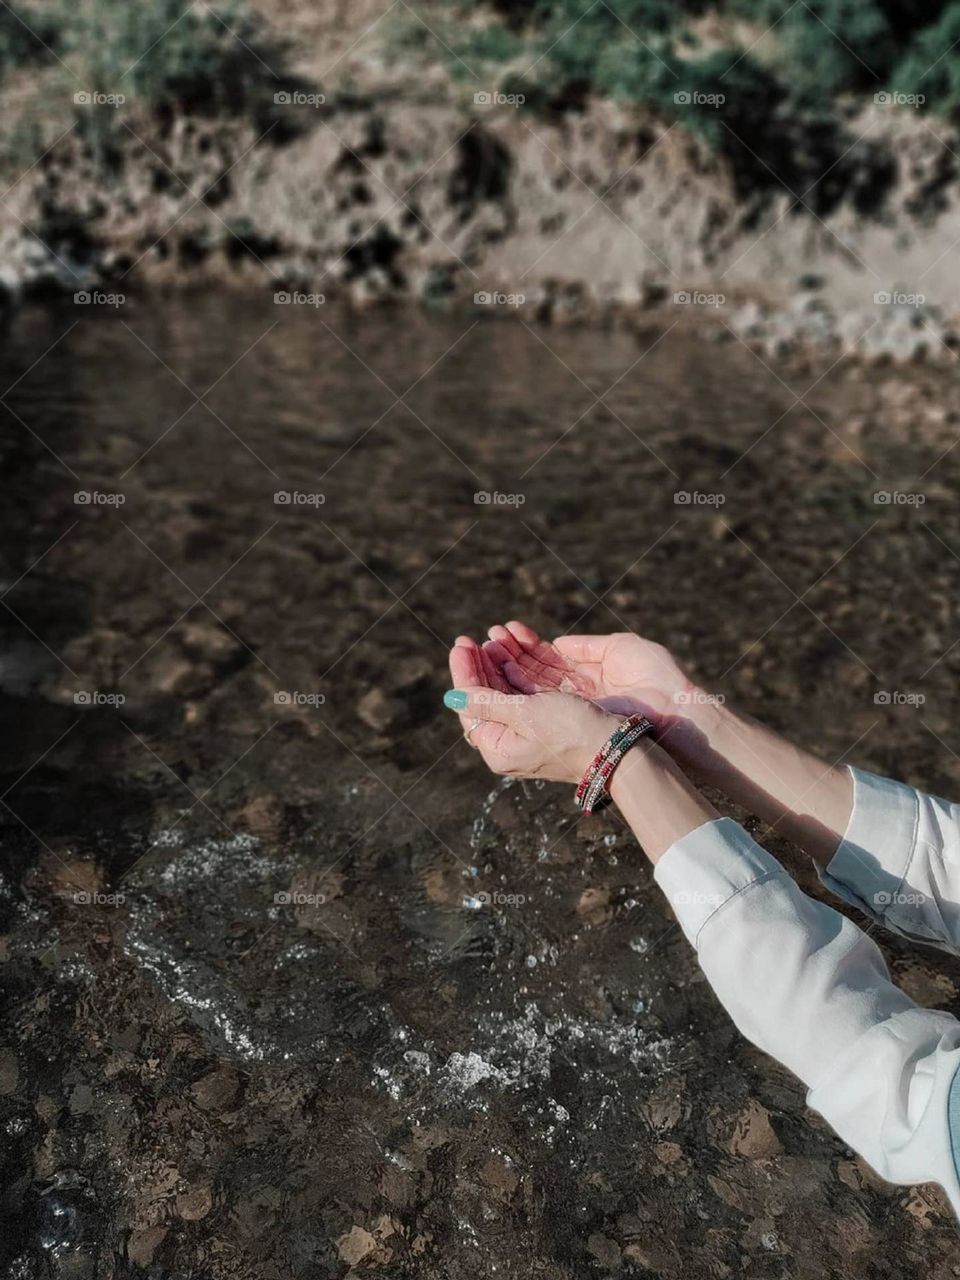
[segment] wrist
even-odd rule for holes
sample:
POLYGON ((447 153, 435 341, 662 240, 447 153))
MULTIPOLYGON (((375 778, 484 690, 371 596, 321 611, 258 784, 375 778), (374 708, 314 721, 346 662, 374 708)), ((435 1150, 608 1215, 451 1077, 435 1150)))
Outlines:
POLYGON ((667 752, 650 736, 645 736, 628 752, 614 772, 608 789, 612 798, 621 808, 621 800, 624 794, 633 790, 639 782, 651 781, 666 770, 675 768, 667 752))
POLYGON ((620 722, 618 717, 608 716, 590 732, 584 735, 582 741, 578 743, 571 757, 572 781, 577 785, 592 764, 620 722))
POLYGON ((612 781, 623 764, 633 753, 652 741, 653 723, 638 713, 626 718, 606 716, 600 728, 603 732, 589 735, 590 741, 579 754, 576 800, 579 807, 588 815, 605 802, 604 793, 609 793, 612 781))
POLYGON ((703 689, 697 688, 690 693, 690 710, 688 718, 702 738, 705 747, 713 746, 722 733, 731 714, 727 709, 725 701, 721 695, 714 695, 703 689))
POLYGON ((701 825, 718 817, 716 810, 698 792, 671 756, 653 740, 645 739, 627 755, 613 775, 610 788, 611 797, 637 837, 647 856, 654 864, 678 840, 701 825))

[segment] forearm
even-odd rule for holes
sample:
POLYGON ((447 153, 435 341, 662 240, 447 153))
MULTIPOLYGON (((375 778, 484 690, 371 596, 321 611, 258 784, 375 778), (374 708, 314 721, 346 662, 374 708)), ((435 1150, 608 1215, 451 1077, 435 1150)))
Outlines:
POLYGON ((894 932, 957 952, 960 940, 960 808, 896 782, 842 766, 828 766, 763 725, 705 702, 698 707, 693 731, 683 742, 687 752, 674 751, 686 770, 702 784, 718 789, 774 827, 817 861, 821 880, 833 892, 894 932))
MULTIPOLYGON (((852 811, 853 789, 847 768, 827 765, 760 723, 716 704, 705 704, 695 713, 693 727, 684 750, 674 753, 700 783, 714 788, 779 830, 823 866, 829 862, 846 829, 852 811)), ((671 735, 668 730, 665 743, 671 751, 671 735)))
POLYGON ((960 1028, 951 1015, 919 1008, 891 982, 879 950, 851 921, 803 893, 775 861, 729 818, 704 825, 674 845, 658 863, 654 876, 667 896, 711 986, 743 1035, 783 1063, 811 1088, 807 1100, 881 1175, 896 1182, 937 1181, 946 1189, 955 1208, 960 1207, 960 1185, 950 1149, 959 1134, 949 1131, 948 1100, 960 1063, 960 1028))
POLYGON ((610 793, 656 867, 655 877, 668 898, 710 984, 744 1036, 786 1065, 810 1087, 808 1102, 885 1177, 898 1182, 935 1180, 946 1189, 955 1208, 960 1207, 960 1188, 951 1150, 947 1103, 960 1061, 960 1028, 951 1016, 919 1009, 891 983, 878 947, 850 921, 803 894, 778 864, 730 819, 721 819, 660 746, 646 741, 629 752, 613 775, 610 793))
POLYGON ((651 739, 644 739, 627 754, 613 775, 610 791, 614 801, 653 864, 677 841, 698 827, 717 818, 718 812, 700 793, 669 755, 651 739))

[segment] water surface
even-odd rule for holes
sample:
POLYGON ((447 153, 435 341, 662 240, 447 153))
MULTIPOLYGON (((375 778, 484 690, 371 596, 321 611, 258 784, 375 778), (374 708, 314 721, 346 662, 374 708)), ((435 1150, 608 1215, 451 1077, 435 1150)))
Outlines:
MULTIPOLYGON (((441 707, 446 649, 455 635, 515 615, 555 632, 638 628, 672 646, 713 687, 818 749, 955 794, 956 593, 960 550, 952 373, 765 364, 738 342, 715 343, 690 330, 586 331, 399 310, 358 313, 274 305, 269 297, 203 294, 131 300, 114 314, 69 306, 28 310, 11 323, 2 354, 4 474, 3 886, 12 1005, 1 1062, 8 1155, 9 1275, 119 1275, 152 1263, 155 1276, 344 1276, 351 1265, 393 1276, 533 1275, 576 1277, 595 1271, 674 1276, 842 1274, 870 1251, 871 1276, 938 1276, 955 1236, 933 1193, 885 1190, 806 1114, 797 1082, 739 1040, 703 982, 634 844, 613 813, 579 824, 565 792, 486 776, 441 707), (877 491, 922 493, 924 504, 874 501, 877 491)), ((896 972, 918 999, 951 1007, 960 969, 884 940, 896 972)))

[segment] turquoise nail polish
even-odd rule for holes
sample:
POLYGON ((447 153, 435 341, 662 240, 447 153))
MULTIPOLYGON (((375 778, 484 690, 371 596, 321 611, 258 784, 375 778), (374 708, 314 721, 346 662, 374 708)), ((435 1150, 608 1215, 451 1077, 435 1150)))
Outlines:
POLYGON ((459 711, 466 708, 468 699, 466 692, 459 690, 448 690, 444 695, 443 701, 445 706, 450 709, 459 711))

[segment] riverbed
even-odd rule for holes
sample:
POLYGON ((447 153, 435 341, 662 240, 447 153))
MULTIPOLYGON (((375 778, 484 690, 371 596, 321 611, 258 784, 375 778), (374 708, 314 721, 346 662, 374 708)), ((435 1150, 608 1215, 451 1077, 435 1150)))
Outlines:
MULTIPOLYGON (((581 822, 563 789, 492 779, 442 708, 446 650, 456 635, 517 616, 550 633, 635 629, 670 645, 706 685, 815 749, 956 797, 960 789, 957 730, 960 399, 952 365, 898 369, 768 357, 663 320, 629 333, 391 307, 359 312, 254 294, 197 292, 93 306, 32 306, 10 320, 0 356, 3 416, 2 904, 9 1011, 0 1036, 0 1115, 5 1128, 6 1275, 271 1277, 656 1275, 666 1277, 871 1275, 905 1280, 952 1275, 956 1230, 937 1191, 886 1187, 806 1108, 798 1082, 739 1039, 704 982, 635 842, 612 812, 581 822)), ((896 978, 924 1004, 958 1008, 960 964, 879 936, 896 978)), ((817 894, 815 879, 774 833, 767 842, 817 894)))

